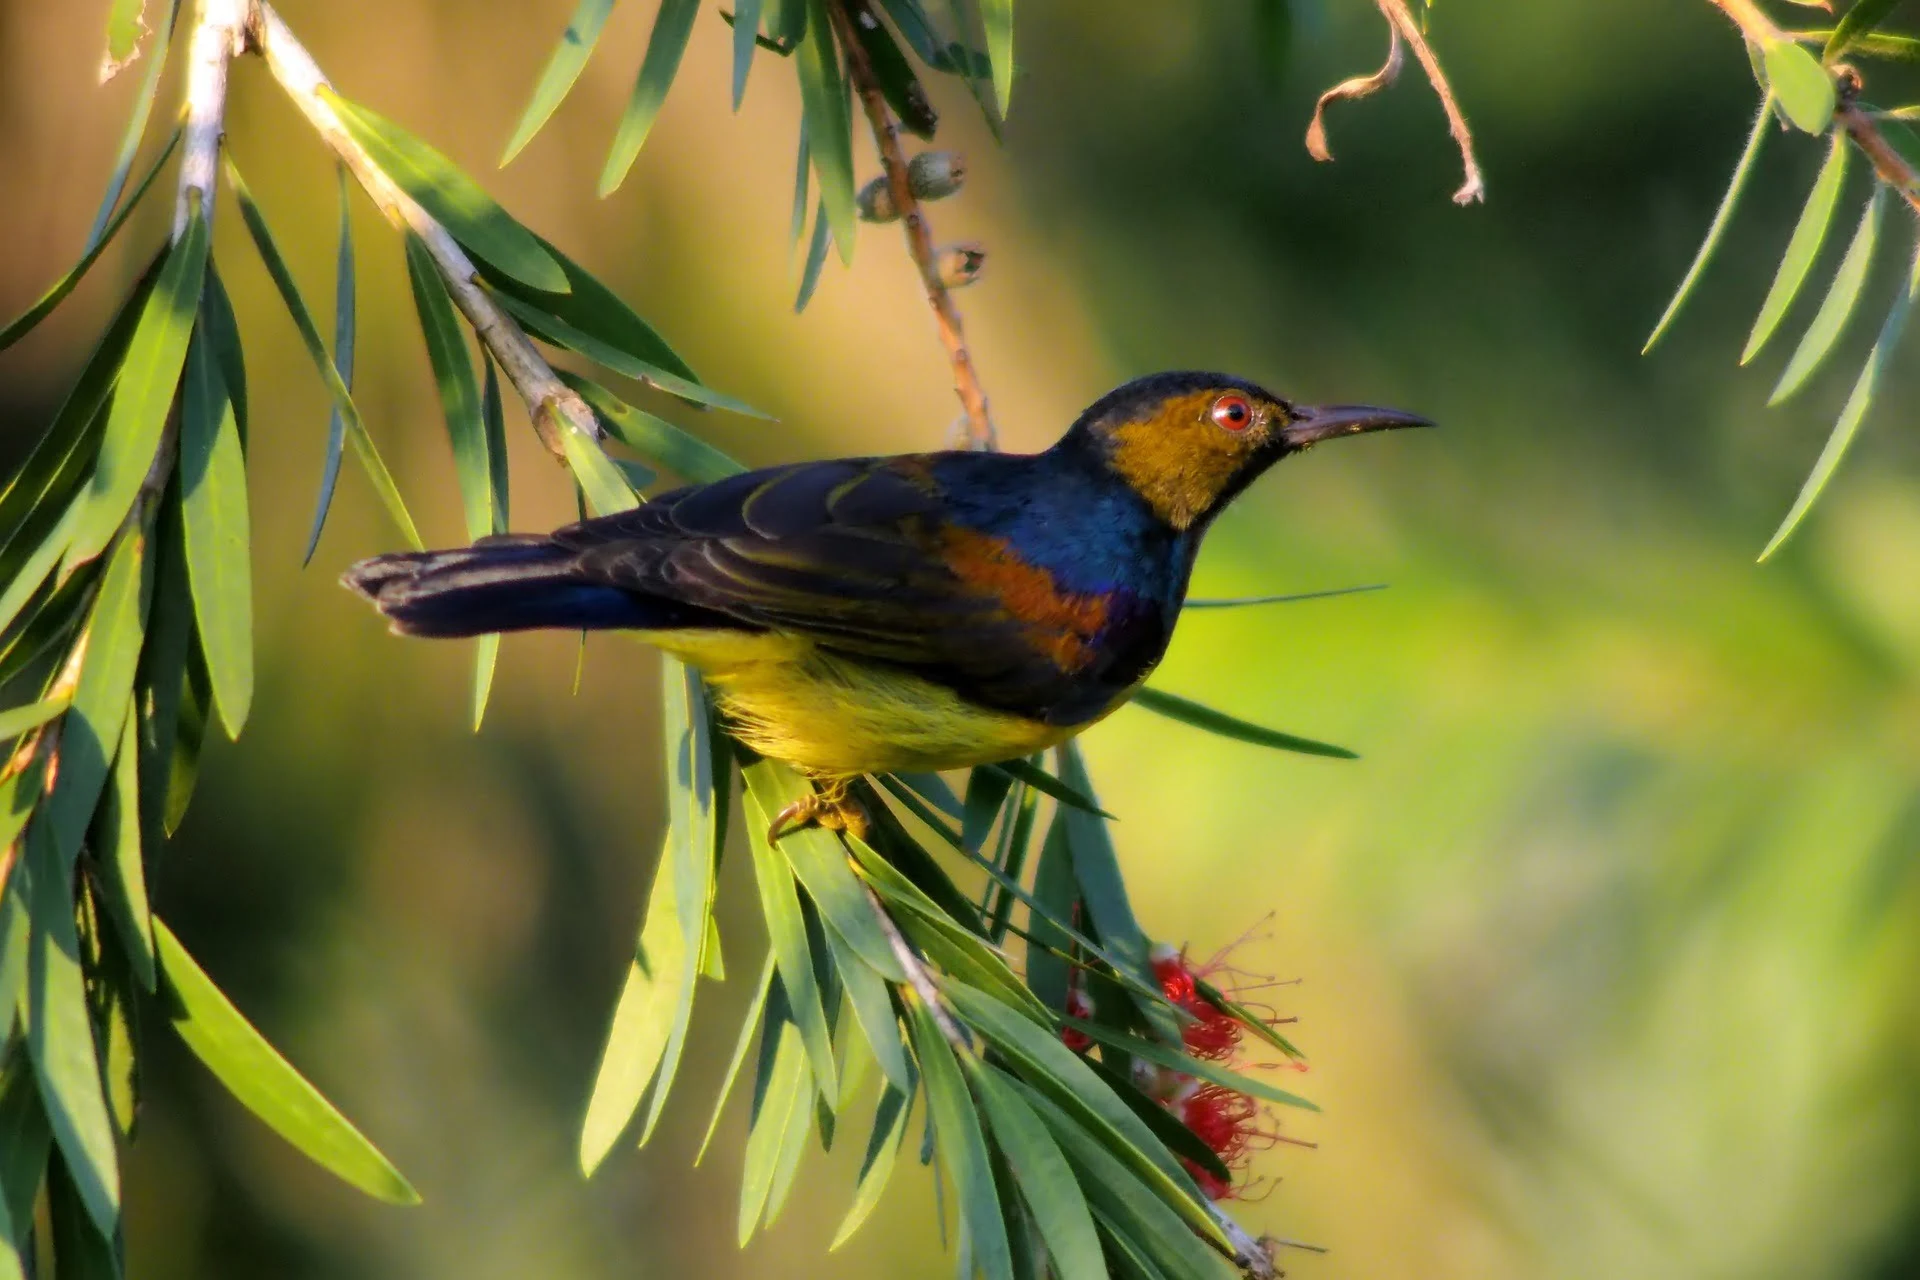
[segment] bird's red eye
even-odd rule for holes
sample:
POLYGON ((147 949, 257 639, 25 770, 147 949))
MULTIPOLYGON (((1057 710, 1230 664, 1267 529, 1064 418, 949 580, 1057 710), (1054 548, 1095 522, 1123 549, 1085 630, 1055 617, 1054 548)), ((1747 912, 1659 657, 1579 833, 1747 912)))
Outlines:
POLYGON ((1215 401, 1210 411, 1211 420, 1224 429, 1236 432, 1245 430, 1253 420, 1252 410, 1247 400, 1240 395, 1230 394, 1222 396, 1215 401))

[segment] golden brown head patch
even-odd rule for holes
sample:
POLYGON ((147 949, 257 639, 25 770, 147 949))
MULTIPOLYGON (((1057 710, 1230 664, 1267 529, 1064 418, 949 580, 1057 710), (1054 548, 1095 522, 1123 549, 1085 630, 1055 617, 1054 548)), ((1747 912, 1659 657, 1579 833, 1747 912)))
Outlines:
POLYGON ((1184 530, 1216 507, 1224 495, 1232 492, 1245 471, 1265 454, 1274 432, 1285 426, 1285 406, 1276 401, 1230 385, 1173 395, 1151 404, 1141 416, 1106 425, 1104 433, 1109 443, 1108 463, 1172 528, 1184 530), (1216 420, 1215 410, 1225 396, 1244 399, 1251 420, 1234 430, 1216 420))

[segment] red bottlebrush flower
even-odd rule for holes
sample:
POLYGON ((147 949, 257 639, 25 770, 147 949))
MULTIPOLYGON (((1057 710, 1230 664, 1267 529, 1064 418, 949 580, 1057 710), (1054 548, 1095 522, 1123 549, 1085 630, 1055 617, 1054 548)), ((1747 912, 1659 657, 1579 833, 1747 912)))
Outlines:
POLYGON ((1232 1056, 1242 1038, 1243 1028, 1237 1019, 1200 994, 1195 980, 1200 975, 1189 963, 1184 953, 1163 944, 1154 948, 1150 958, 1152 970, 1167 1000, 1194 1018, 1181 1029, 1185 1048, 1194 1057, 1210 1061, 1223 1061, 1232 1056))
MULTIPOLYGON (((1259 1125, 1263 1110, 1256 1099, 1220 1085, 1202 1084, 1168 1107, 1236 1175, 1244 1170, 1254 1149, 1271 1143, 1273 1135, 1259 1125)), ((1206 1195, 1218 1201, 1233 1194, 1233 1185, 1222 1181, 1214 1174, 1189 1162, 1187 1166, 1206 1195)))
MULTIPOLYGON (((1078 984, 1070 986, 1067 996, 1065 1012, 1070 1016, 1084 1020, 1094 1017, 1095 1005, 1090 996, 1078 984)), ((1064 1027, 1059 1034, 1063 1043, 1076 1053, 1085 1052, 1092 1044, 1091 1038, 1083 1032, 1071 1027, 1064 1027)))

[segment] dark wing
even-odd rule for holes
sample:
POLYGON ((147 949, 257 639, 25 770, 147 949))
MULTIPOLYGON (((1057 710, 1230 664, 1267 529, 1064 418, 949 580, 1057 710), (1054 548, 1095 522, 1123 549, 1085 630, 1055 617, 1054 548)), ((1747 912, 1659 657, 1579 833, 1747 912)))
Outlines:
MULTIPOLYGON (((576 578, 699 607, 748 625, 802 635, 830 649, 897 664, 954 688, 976 702, 1044 717, 1082 696, 1102 604, 1062 605, 1047 575, 1024 564, 999 539, 952 526, 928 456, 814 462, 760 471, 667 493, 631 511, 583 522, 555 532, 554 542, 572 551, 576 578)), ((1016 481, 1023 459, 1006 457, 1006 481, 1016 481)))

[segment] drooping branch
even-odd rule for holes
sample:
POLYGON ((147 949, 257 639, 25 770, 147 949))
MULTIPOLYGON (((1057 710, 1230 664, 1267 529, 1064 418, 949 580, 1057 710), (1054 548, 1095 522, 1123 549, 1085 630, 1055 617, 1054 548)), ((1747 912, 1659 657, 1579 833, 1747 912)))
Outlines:
POLYGON ((1485 183, 1475 155, 1473 137, 1439 61, 1404 0, 1377 0, 1378 6, 1389 23, 1413 50, 1442 105, 1451 133, 1459 148, 1464 170, 1464 182, 1452 198, 1455 203, 1464 205, 1485 199, 1485 183))
POLYGON ((987 398, 978 378, 965 339, 961 317, 940 272, 928 222, 914 193, 894 120, 855 25, 879 23, 865 0, 835 0, 827 5, 838 33, 852 86, 861 102, 877 147, 894 207, 898 210, 911 257, 917 267, 953 372, 955 391, 965 411, 967 444, 978 451, 997 448, 997 436, 990 416, 987 398))
POLYGON ((587 403, 563 382, 520 327, 479 284, 474 264, 448 230, 399 187, 347 131, 323 91, 330 85, 316 62, 266 0, 253 0, 248 23, 252 46, 325 143, 338 156, 389 220, 419 237, 443 277, 453 299, 525 403, 535 427, 548 449, 563 461, 566 455, 560 432, 569 428, 597 441, 603 434, 587 403))

